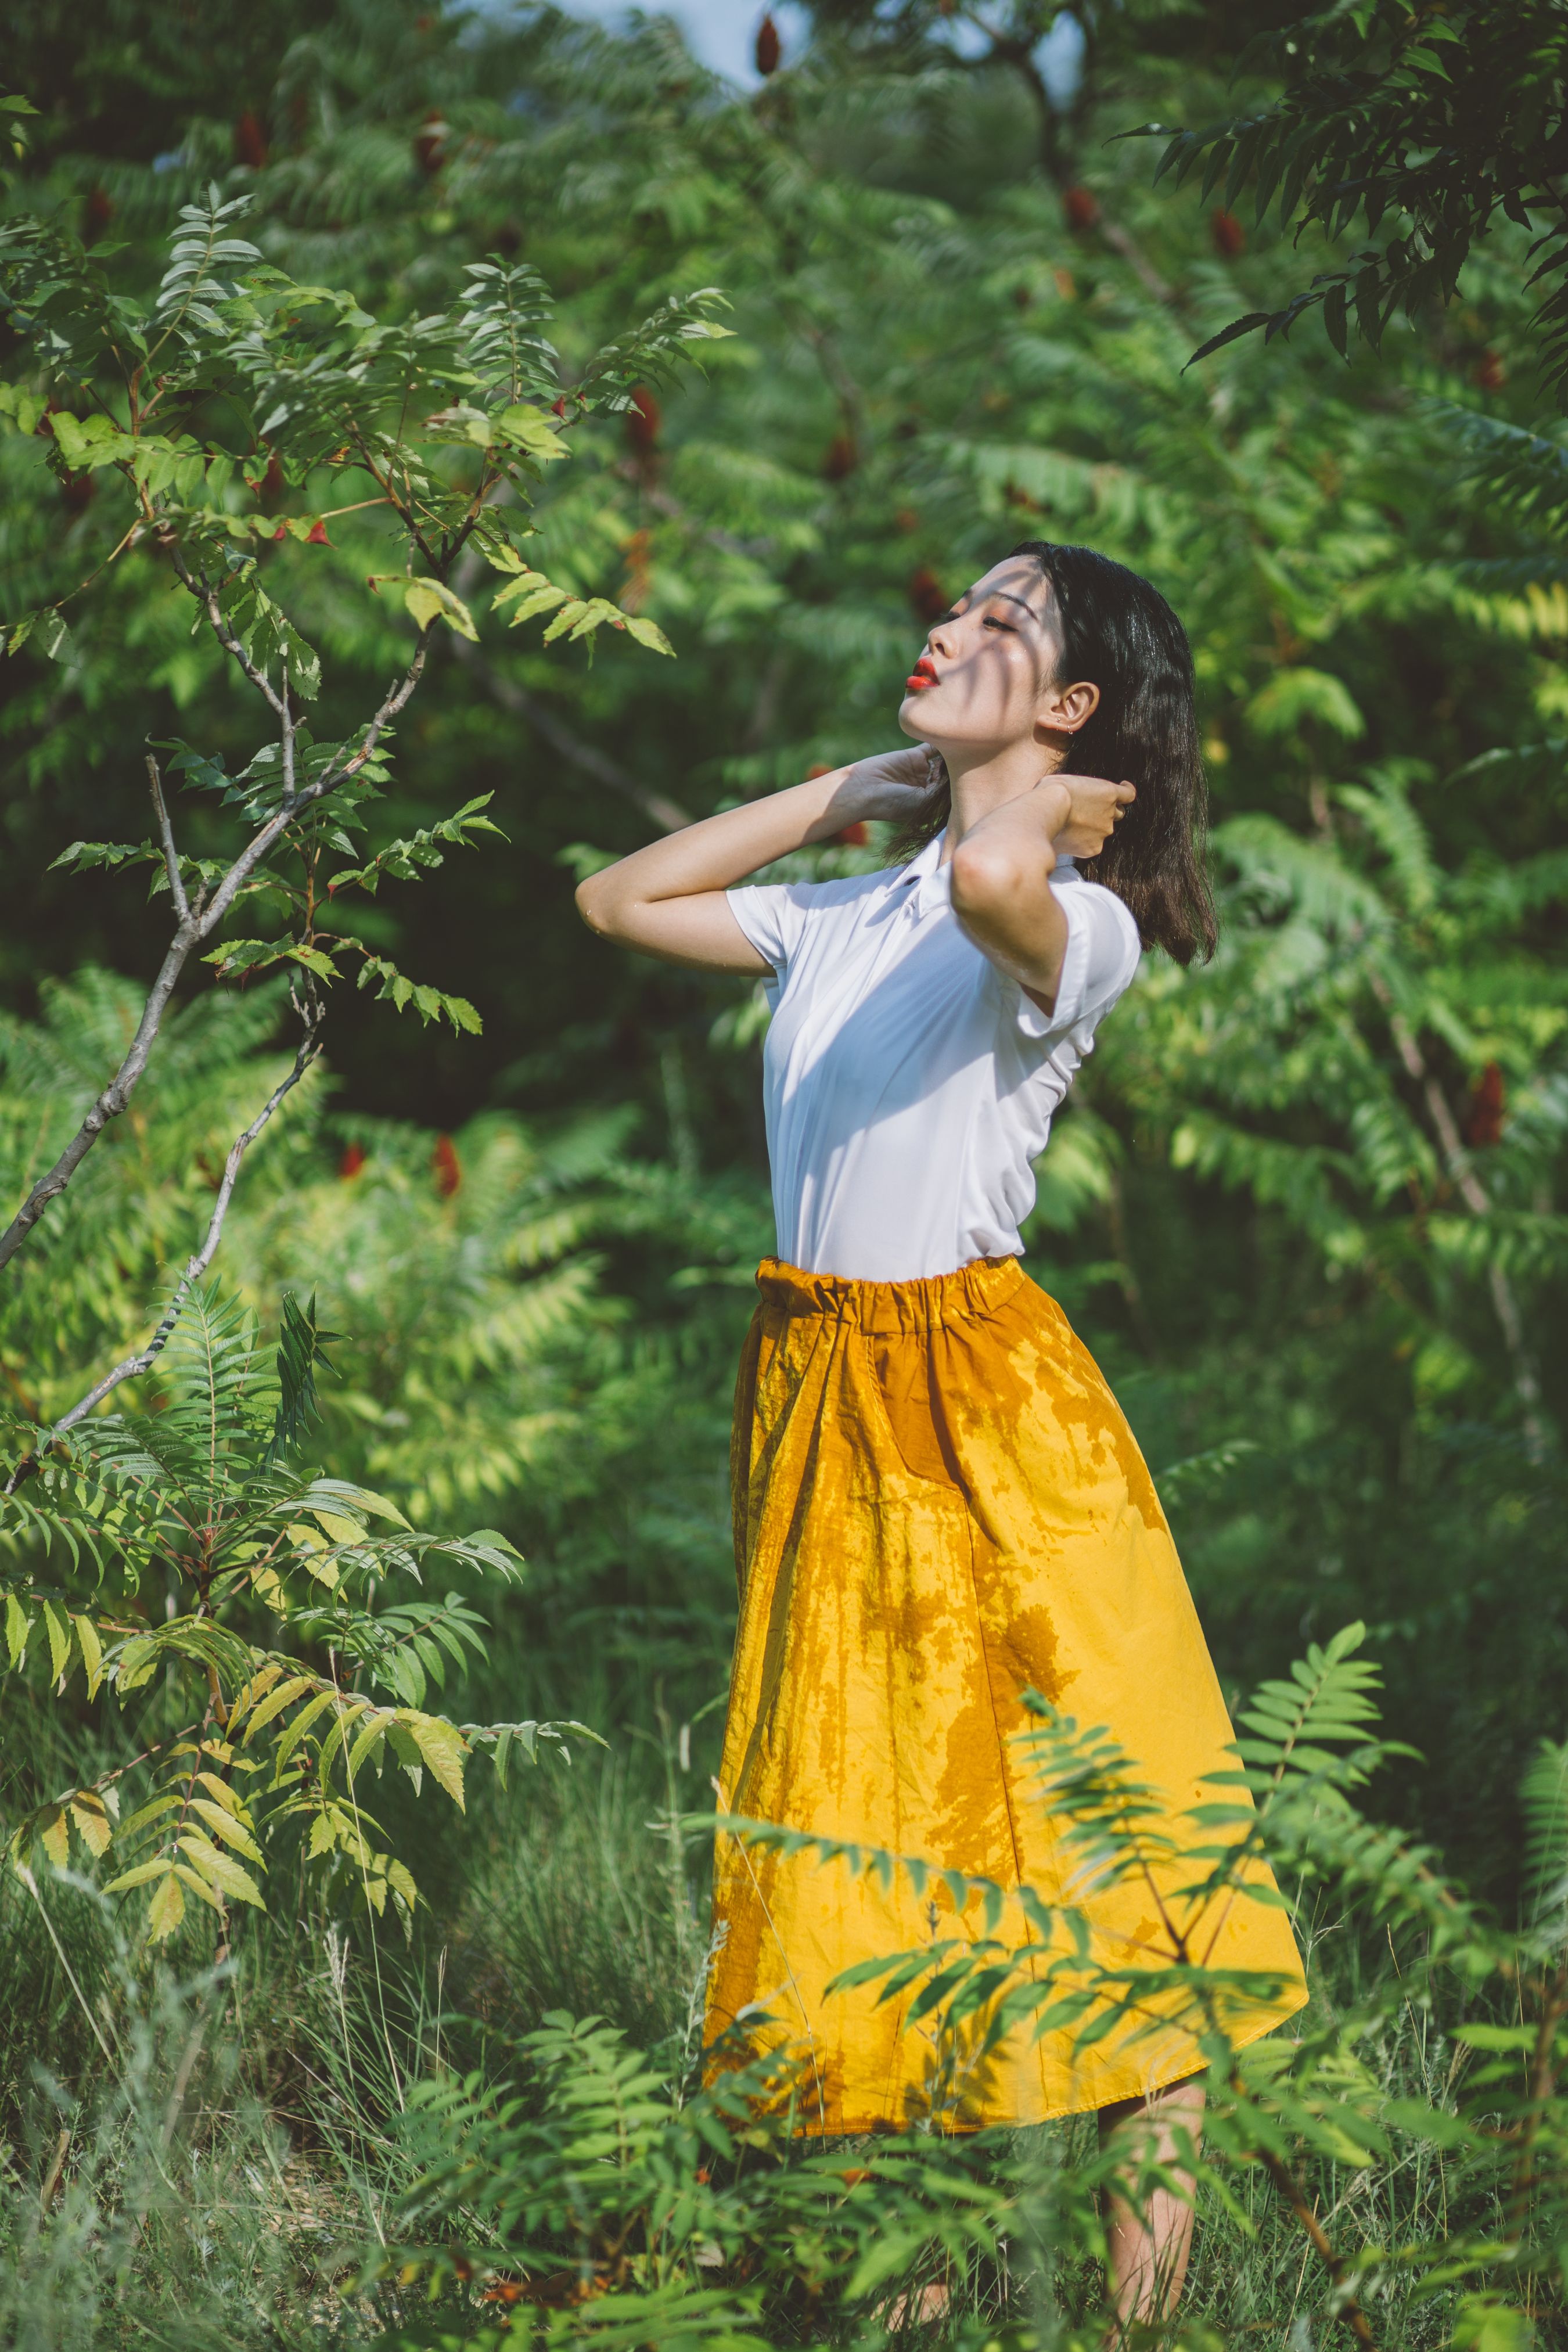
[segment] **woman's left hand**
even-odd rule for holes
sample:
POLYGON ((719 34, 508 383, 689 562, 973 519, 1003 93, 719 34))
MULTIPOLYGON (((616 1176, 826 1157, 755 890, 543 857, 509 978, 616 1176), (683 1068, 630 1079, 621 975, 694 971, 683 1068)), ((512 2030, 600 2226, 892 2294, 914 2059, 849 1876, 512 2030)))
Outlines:
POLYGON ((1115 783, 1100 778, 1057 772, 1043 781, 1039 791, 1064 790, 1068 796, 1067 811, 1052 827, 1056 853, 1078 859, 1092 859, 1101 852, 1125 811, 1136 800, 1136 788, 1129 782, 1115 783))

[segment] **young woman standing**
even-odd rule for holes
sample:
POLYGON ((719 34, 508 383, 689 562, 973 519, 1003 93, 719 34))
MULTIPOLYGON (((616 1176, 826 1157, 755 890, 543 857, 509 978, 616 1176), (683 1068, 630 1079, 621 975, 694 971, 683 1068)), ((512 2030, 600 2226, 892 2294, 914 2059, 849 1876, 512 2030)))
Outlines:
MULTIPOLYGON (((1204 812, 1188 645, 1173 612, 1144 580, 1090 550, 1028 541, 986 572, 931 631, 899 712, 921 747, 866 760, 694 824, 591 877, 577 893, 584 918, 603 935, 677 962, 763 977, 773 1012, 763 1070, 778 1256, 765 1262, 737 1391, 732 1468, 741 1612, 720 1790, 730 1811, 1049 1892, 1061 1870, 1016 1741, 1031 1686, 1085 1725, 1106 1726, 1180 1812, 1225 1764, 1230 1725, 1163 1517, 1131 1433, 1094 1363, 1016 1257, 1053 1112, 1148 944, 1185 961, 1213 950, 1214 921, 1198 843, 1204 812), (757 868, 864 820, 889 822, 923 847, 902 867, 826 883, 735 887, 757 868)), ((824 1998, 826 1983, 853 1962, 925 1942, 929 1897, 721 1840, 714 1909, 725 1930, 709 2000, 713 2031, 761 2006, 808 2063, 805 2129, 850 2135, 931 2113, 931 2044, 872 1990, 824 1998)), ((1196 2044, 1178 2025, 1132 2042, 1021 2037, 970 2084, 951 2128, 1024 2122, 1098 2107, 1103 2127, 1165 2151, 1202 2122, 1196 2044)), ((1123 2318, 1172 2309, 1186 2266, 1191 2206, 1163 2191, 1143 2210, 1112 2210, 1111 2289, 1123 2318)), ((1204 1958, 1274 1979, 1234 2038, 1265 2033, 1307 1999, 1289 1926, 1280 1910, 1242 1900, 1204 1927, 1204 1958)), ((1157 1905, 1135 1885, 1089 1897, 1094 1936, 1126 1966, 1158 1956, 1157 1905)), ((942 1933, 981 1933, 961 1914, 942 1933)))

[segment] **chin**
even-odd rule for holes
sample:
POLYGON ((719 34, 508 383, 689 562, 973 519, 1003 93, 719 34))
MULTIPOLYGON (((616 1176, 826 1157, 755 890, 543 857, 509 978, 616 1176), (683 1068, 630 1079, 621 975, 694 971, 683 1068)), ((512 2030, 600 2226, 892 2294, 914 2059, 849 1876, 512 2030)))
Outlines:
POLYGON ((914 740, 927 740, 927 730, 924 723, 922 707, 930 688, 924 694, 907 693, 900 703, 898 715, 898 722, 902 731, 914 740))

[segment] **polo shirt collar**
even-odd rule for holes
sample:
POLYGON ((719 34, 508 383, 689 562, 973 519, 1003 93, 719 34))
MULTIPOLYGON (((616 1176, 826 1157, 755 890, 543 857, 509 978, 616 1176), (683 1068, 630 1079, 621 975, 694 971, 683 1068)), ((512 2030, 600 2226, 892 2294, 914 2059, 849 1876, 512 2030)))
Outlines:
POLYGON ((900 887, 921 883, 937 871, 942 857, 945 838, 945 829, 924 845, 919 854, 900 870, 895 878, 894 887, 900 887))

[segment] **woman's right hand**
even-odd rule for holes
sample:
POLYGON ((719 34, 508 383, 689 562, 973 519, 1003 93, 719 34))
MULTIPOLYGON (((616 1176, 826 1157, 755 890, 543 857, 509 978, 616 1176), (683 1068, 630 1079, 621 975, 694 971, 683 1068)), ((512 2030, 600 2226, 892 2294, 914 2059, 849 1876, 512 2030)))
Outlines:
POLYGON ((920 821, 933 806, 948 780, 941 756, 924 743, 862 759, 847 767, 834 802, 846 807, 846 821, 880 821, 905 826, 920 821))
POLYGON ((575 894, 579 909, 593 930, 632 948, 698 968, 764 974, 771 967, 741 928, 725 893, 743 877, 803 847, 832 840, 850 824, 872 819, 910 824, 933 807, 946 776, 940 757, 922 745, 849 764, 723 811, 658 840, 585 878, 575 894))

